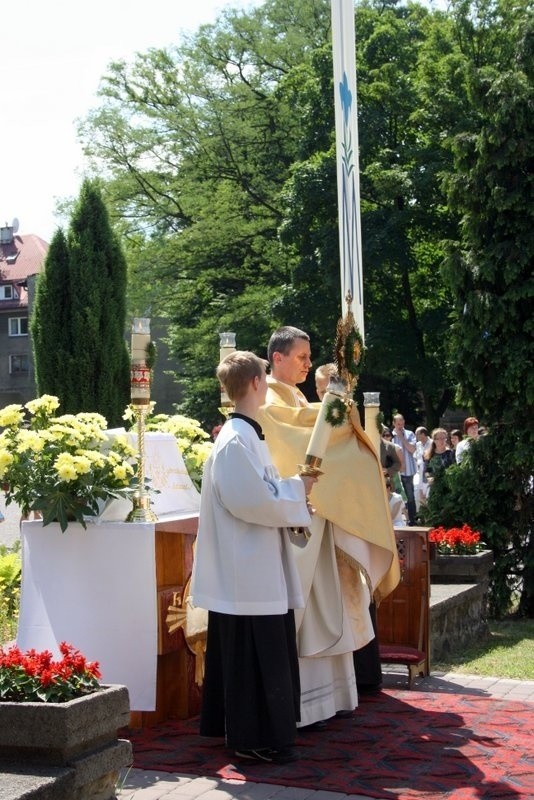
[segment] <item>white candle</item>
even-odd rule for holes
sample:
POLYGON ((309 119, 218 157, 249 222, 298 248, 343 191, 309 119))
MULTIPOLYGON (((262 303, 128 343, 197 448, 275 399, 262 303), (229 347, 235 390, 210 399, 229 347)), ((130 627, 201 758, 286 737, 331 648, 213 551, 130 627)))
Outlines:
POLYGON ((223 358, 236 350, 236 334, 232 332, 222 332, 219 334, 220 340, 220 362, 223 358))
POLYGON ((150 332, 150 319, 146 318, 134 318, 132 323, 131 346, 131 401, 135 404, 148 404, 150 401, 150 369, 146 366, 147 354, 147 349, 151 341, 150 332))
POLYGON ((331 424, 327 421, 326 416, 330 403, 334 401, 339 401, 339 396, 333 394, 327 391, 322 400, 320 408, 315 423, 307 449, 306 455, 318 459, 322 460, 326 451, 332 429, 331 424))

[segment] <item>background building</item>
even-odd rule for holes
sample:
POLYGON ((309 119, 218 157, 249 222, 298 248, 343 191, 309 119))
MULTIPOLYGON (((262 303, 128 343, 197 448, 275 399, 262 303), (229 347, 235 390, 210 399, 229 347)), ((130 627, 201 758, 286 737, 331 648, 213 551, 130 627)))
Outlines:
POLYGON ((29 322, 34 295, 36 277, 42 269, 49 245, 37 235, 18 235, 18 221, 14 219, 12 225, 7 224, 0 228, 0 407, 13 403, 24 403, 34 398, 36 394, 32 347, 29 332, 29 322))

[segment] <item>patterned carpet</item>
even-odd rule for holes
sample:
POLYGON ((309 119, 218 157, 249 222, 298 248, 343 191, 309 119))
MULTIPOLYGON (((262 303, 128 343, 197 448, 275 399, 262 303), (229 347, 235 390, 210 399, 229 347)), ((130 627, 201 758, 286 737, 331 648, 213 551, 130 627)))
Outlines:
POLYGON ((287 765, 242 763, 218 740, 198 736, 198 719, 167 722, 150 729, 122 731, 133 743, 134 767, 197 776, 210 776, 364 795, 393 800, 534 800, 534 706, 479 696, 411 691, 388 690, 371 697, 364 697, 353 718, 330 720, 326 731, 300 733, 297 742, 300 760, 287 765))

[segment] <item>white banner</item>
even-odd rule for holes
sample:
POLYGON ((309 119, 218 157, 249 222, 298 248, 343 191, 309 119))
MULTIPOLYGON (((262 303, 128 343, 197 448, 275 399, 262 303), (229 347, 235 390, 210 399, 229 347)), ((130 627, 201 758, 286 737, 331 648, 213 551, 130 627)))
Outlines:
POLYGON ((359 151, 357 117, 356 68, 354 3, 350 0, 331 0, 336 145, 339 233, 342 315, 346 313, 348 292, 352 297, 351 309, 363 339, 364 335, 363 300, 363 286, 361 242, 359 178, 359 151))

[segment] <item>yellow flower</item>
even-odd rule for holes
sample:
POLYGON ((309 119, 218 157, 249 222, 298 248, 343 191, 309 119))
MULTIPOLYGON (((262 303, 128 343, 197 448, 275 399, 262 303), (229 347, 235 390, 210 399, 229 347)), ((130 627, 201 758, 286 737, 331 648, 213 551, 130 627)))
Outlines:
POLYGON ((121 464, 116 465, 113 469, 113 474, 116 479, 122 482, 126 483, 129 477, 133 474, 133 470, 131 466, 126 461, 121 464))
POLYGON ((0 479, 3 479, 7 470, 12 463, 14 458, 12 454, 8 451, 0 448, 0 479))
POLYGON ((76 455, 73 459, 74 465, 78 474, 86 474, 90 472, 92 464, 90 459, 83 455, 76 455))
POLYGON ((45 394, 40 397, 26 403, 25 407, 31 414, 35 415, 41 411, 49 417, 60 405, 58 398, 55 396, 45 394))
POLYGON ((22 423, 24 416, 23 408, 21 405, 11 404, 0 410, 0 427, 14 427, 19 425, 22 423))
POLYGON ((61 453, 54 462, 54 467, 60 480, 68 482, 76 480, 78 476, 73 456, 68 453, 61 453))
POLYGON ((42 452, 45 442, 38 432, 26 429, 21 429, 18 433, 17 453, 22 453, 27 451, 34 452, 42 452))

